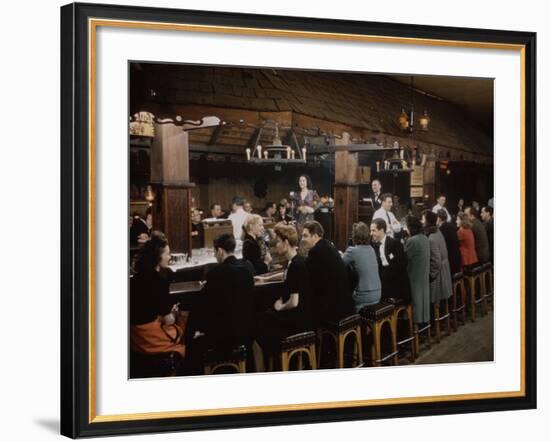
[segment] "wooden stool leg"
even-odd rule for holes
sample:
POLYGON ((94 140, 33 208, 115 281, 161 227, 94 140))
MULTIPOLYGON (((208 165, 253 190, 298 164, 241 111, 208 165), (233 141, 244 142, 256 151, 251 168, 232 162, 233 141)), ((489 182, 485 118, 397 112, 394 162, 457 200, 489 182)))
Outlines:
POLYGON ((281 370, 284 371, 288 371, 289 369, 289 362, 288 353, 286 352, 281 352, 281 370))
POLYGON ((433 302, 434 316, 435 334, 437 343, 440 343, 440 321, 439 319, 440 315, 439 306, 438 302, 434 303, 433 302))
POLYGON ((418 324, 414 324, 414 327, 415 339, 414 339, 416 348, 418 355, 420 352, 420 344, 419 333, 418 324))
POLYGON ((446 321, 447 332, 447 336, 450 336, 451 334, 451 319, 450 315, 449 306, 448 300, 445 300, 445 315, 447 316, 446 321))
POLYGON ((298 370, 303 370, 303 353, 304 352, 300 351, 297 356, 298 356, 298 370))
POLYGON ((315 345, 311 345, 308 352, 309 356, 310 365, 313 371, 317 369, 316 358, 315 345))
POLYGON ((398 361, 397 342, 397 334, 393 332, 391 325, 391 321, 390 324, 390 326, 392 342, 392 352, 394 353, 393 360, 393 364, 397 366, 398 365, 398 361))
POLYGON ((344 368, 344 354, 345 340, 345 336, 339 333, 337 337, 336 344, 337 358, 337 367, 340 368, 344 368))
POLYGON ((363 362, 363 356, 362 341, 361 330, 360 326, 357 326, 355 330, 356 346, 357 350, 358 360, 357 364, 362 366, 363 362))
POLYGON ((428 338, 428 348, 430 349, 432 348, 431 337, 431 328, 432 327, 428 328, 427 332, 428 338))
MULTIPOLYGON (((408 325, 409 335, 410 337, 414 336, 412 310, 412 306, 409 306, 407 310, 408 318, 408 325)), ((413 362, 416 360, 416 346, 415 348, 416 340, 414 339, 410 341, 411 343, 411 358, 413 362)))
POLYGON ((475 292, 475 288, 476 284, 475 281, 476 277, 471 277, 469 281, 470 291, 469 296, 470 300, 471 314, 471 322, 475 322, 476 318, 476 313, 475 292))
POLYGON ((378 366, 382 363, 380 362, 381 356, 381 324, 377 322, 376 321, 374 328, 373 340, 374 348, 374 366, 378 366))

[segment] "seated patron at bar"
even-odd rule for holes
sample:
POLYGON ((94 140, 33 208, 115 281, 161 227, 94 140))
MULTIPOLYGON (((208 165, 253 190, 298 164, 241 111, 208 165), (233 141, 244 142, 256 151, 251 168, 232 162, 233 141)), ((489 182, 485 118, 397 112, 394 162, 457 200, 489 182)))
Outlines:
POLYGON ((347 270, 337 249, 327 240, 323 238, 324 230, 320 223, 316 221, 311 221, 304 224, 302 237, 305 248, 309 250, 306 262, 312 293, 312 303, 314 327, 326 320, 336 320, 355 311, 354 304, 349 288, 347 270))
POLYGON ((142 244, 149 240, 152 228, 152 214, 150 206, 146 211, 144 218, 138 214, 134 214, 130 230, 130 243, 134 246, 142 244))
POLYGON ((249 214, 252 214, 253 212, 253 208, 251 202, 247 200, 245 200, 243 206, 244 211, 249 214))
POLYGON ((252 337, 254 316, 253 292, 254 288, 253 269, 249 262, 237 259, 234 254, 236 243, 233 234, 222 234, 214 240, 213 244, 217 265, 210 269, 206 275, 205 291, 201 296, 200 301, 191 314, 189 327, 191 331, 188 335, 189 349, 188 367, 192 374, 202 373, 203 367, 203 355, 210 347, 221 351, 230 350, 239 345, 246 345, 249 349, 252 337))
POLYGON ((192 228, 191 226, 192 244, 192 248, 195 249, 202 248, 204 245, 204 227, 202 223, 201 217, 201 213, 197 208, 192 209, 191 218, 192 228))
POLYGON ((292 218, 288 213, 288 209, 286 200, 284 200, 279 203, 277 212, 275 216, 276 223, 277 222, 282 222, 286 224, 292 222, 292 218))
POLYGON ((243 230, 241 238, 243 241, 242 254, 243 252, 243 259, 249 261, 254 268, 254 275, 259 275, 268 272, 270 263, 272 259, 263 238, 264 229, 262 217, 256 214, 252 214, 247 216, 243 225, 243 230))
POLYGON ((441 209, 437 213, 437 225, 445 239, 449 260, 452 275, 461 272, 461 259, 456 226, 450 222, 446 221, 448 219, 447 212, 441 209))
POLYGON ((389 193, 384 193, 381 198, 381 206, 373 215, 373 220, 377 219, 381 219, 385 221, 386 225, 386 235, 393 238, 401 231, 401 225, 393 213, 391 212, 393 204, 393 196, 389 193))
POLYGON ((478 259, 476 251, 474 234, 471 228, 470 218, 466 214, 461 212, 457 216, 456 222, 458 227, 457 234, 459 244, 459 248, 461 256, 461 271, 477 263, 478 259))
POLYGON ((404 248, 407 259, 407 270, 411 294, 411 299, 413 311, 413 319, 416 324, 422 324, 430 322, 430 282, 429 278, 430 266, 430 246, 429 241, 423 230, 421 222, 418 217, 412 216, 406 217, 406 223, 409 236, 405 244, 404 248))
POLYGON ((480 263, 484 263, 490 261, 490 253, 489 242, 486 229, 482 223, 479 218, 479 210, 472 206, 467 208, 466 206, 465 213, 469 218, 474 236, 475 240, 476 254, 480 263))
POLYGON ((379 303, 381 298, 381 283, 378 268, 377 258, 374 250, 370 243, 370 233, 369 228, 364 222, 360 222, 353 225, 352 236, 353 246, 348 247, 342 258, 344 262, 356 277, 357 283, 352 295, 354 302, 357 313, 365 306, 379 303))
POLYGON ((269 218, 274 218, 276 214, 277 210, 277 205, 273 202, 268 202, 266 205, 262 214, 262 217, 269 218))
MULTIPOLYGON (((297 253, 299 241, 297 232, 295 227, 280 223, 275 226, 276 248, 278 255, 284 256, 289 262, 284 275, 284 285, 282 296, 276 300, 271 309, 265 312, 261 312, 257 317, 256 340, 264 354, 272 355, 278 349, 281 339, 294 334, 311 329, 312 324, 311 317, 311 298, 310 282, 306 265, 306 259, 297 253)), ((255 358, 257 371, 264 371, 264 363, 262 352, 255 347, 255 358)))
POLYGON ((384 219, 376 218, 371 223, 370 230, 375 252, 377 257, 382 288, 382 299, 394 298, 408 301, 410 297, 406 266, 407 264, 403 246, 400 241, 391 237, 386 234, 386 223, 384 219))
POLYGON ((431 211, 426 210, 423 215, 422 220, 430 245, 430 270, 429 274, 430 284, 430 302, 435 303, 447 299, 452 295, 452 281, 447 249, 444 238, 437 226, 437 215, 431 211))
POLYGON ((243 224, 246 218, 249 214, 244 210, 244 202, 243 198, 239 197, 233 197, 232 212, 227 218, 232 221, 233 229, 233 234, 235 238, 240 238, 243 224))
MULTIPOLYGON (((150 240, 146 241, 140 251, 134 267, 135 273, 130 280, 130 343, 133 354, 159 356, 159 365, 149 368, 147 373, 137 373, 138 377, 155 376, 164 376, 169 374, 166 370, 167 366, 160 361, 163 354, 167 356, 171 353, 176 353, 180 359, 185 357, 185 348, 182 341, 187 315, 180 312, 169 292, 170 281, 168 266, 170 259, 170 249, 165 235, 160 232, 153 232, 150 240)), ((131 372, 140 369, 138 360, 133 358, 131 364, 131 372)))
POLYGON ((221 208, 221 204, 219 203, 213 203, 210 207, 210 212, 211 216, 209 217, 216 219, 222 219, 224 218, 224 214, 221 208))

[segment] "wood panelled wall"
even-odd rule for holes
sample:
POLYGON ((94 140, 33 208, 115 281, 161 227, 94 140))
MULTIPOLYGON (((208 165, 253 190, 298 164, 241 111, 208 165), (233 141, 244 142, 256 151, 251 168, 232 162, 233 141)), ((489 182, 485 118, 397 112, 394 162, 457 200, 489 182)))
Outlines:
POLYGON ((196 185, 191 191, 195 206, 205 211, 215 202, 222 205, 223 210, 229 210, 234 196, 239 196, 249 200, 256 211, 263 210, 267 202, 271 201, 277 203, 283 198, 289 198, 289 192, 298 190, 297 181, 300 175, 305 173, 311 178, 314 190, 321 196, 332 196, 334 178, 329 169, 325 167, 282 166, 282 170, 278 171, 272 166, 260 166, 246 163, 191 160, 191 180, 196 185))

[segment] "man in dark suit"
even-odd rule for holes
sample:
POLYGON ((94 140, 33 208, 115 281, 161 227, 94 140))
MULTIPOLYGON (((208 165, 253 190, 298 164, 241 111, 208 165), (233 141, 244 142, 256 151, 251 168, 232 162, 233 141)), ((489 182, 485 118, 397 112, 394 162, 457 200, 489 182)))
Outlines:
POLYGON ((386 233, 386 221, 378 217, 372 221, 370 230, 379 267, 379 272, 382 285, 382 300, 390 298, 403 299, 407 301, 410 299, 410 291, 408 279, 406 257, 403 246, 399 240, 389 237, 386 233))
POLYGON ((354 304, 349 287, 347 270, 338 251, 330 242, 323 238, 324 230, 320 223, 315 220, 304 224, 302 236, 304 244, 309 251, 306 262, 312 293, 312 305, 315 326, 326 320, 339 319, 354 312, 354 304))
POLYGON ((373 179, 371 183, 372 192, 371 194, 371 198, 374 211, 378 210, 381 207, 382 203, 382 198, 381 200, 382 192, 382 186, 380 180, 376 179, 373 179))
POLYGON ((493 207, 489 206, 484 206, 481 211, 481 218, 484 224, 487 233, 488 243, 489 241, 490 256, 491 262, 494 262, 494 214, 493 207))
POLYGON ((201 301, 191 313, 188 331, 189 352, 188 363, 193 373, 200 373, 202 369, 202 358, 205 351, 211 348, 218 350, 229 350, 241 344, 250 345, 252 336, 254 299, 253 294, 254 287, 253 268, 247 261, 238 260, 234 254, 236 243, 233 234, 222 234, 213 241, 216 259, 219 264, 207 272, 206 279, 205 291, 201 297, 201 301))
POLYGON ((479 263, 484 263, 490 261, 491 257, 488 237, 486 229, 482 223, 479 218, 479 212, 476 208, 472 206, 465 207, 465 213, 469 218, 472 225, 472 230, 474 234, 476 251, 479 263))
POLYGON ((461 258, 456 226, 451 223, 446 221, 448 217, 447 211, 439 209, 437 213, 437 225, 444 238, 446 243, 450 267, 451 275, 453 275, 460 272, 461 264, 461 258))

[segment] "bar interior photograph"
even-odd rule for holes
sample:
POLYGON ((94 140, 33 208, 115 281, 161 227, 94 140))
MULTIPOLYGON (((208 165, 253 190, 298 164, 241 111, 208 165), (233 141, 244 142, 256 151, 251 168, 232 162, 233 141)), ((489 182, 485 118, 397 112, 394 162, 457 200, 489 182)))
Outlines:
POLYGON ((129 378, 137 378, 328 369, 368 369, 372 367, 420 364, 493 362, 493 244, 494 200, 493 79, 382 73, 372 73, 129 62, 128 302, 129 328, 129 378))

